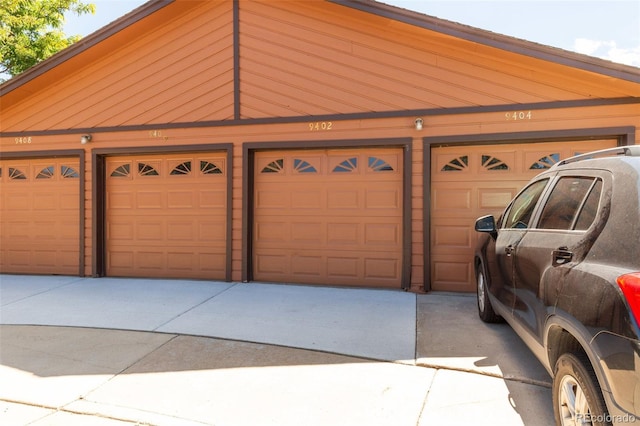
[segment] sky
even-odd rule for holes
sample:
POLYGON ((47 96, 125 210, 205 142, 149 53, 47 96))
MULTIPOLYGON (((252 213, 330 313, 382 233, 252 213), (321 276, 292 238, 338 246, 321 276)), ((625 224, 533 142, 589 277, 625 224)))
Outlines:
MULTIPOLYGON (((623 64, 640 67, 640 0, 379 0, 385 3, 448 20, 506 35, 600 58, 623 64)), ((68 34, 88 35, 146 2, 146 0, 84 0, 96 4, 96 15, 68 16, 64 31, 68 34)))

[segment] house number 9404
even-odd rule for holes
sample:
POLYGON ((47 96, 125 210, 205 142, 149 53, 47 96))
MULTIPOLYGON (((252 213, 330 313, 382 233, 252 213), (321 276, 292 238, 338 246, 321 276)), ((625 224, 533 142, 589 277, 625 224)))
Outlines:
POLYGON ((327 122, 312 122, 308 123, 309 131, 327 131, 332 130, 333 123, 329 121, 327 122))
POLYGON ((513 112, 509 112, 505 113, 505 117, 507 121, 529 120, 532 119, 532 112, 530 111, 515 111, 513 112))

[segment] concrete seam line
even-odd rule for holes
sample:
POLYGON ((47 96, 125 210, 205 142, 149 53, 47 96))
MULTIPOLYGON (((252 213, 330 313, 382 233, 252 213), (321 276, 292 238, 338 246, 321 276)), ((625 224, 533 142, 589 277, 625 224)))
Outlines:
POLYGON ((225 293, 231 289, 238 285, 238 283, 233 283, 229 287, 215 294, 199 303, 180 313, 154 328, 151 331, 155 332, 166 325, 193 310, 199 307, 213 299, 225 293))
POLYGON ((420 367, 436 369, 437 370, 444 370, 468 373, 491 377, 509 381, 539 386, 547 388, 552 388, 552 383, 540 380, 531 379, 518 377, 510 375, 504 376, 500 375, 496 373, 486 372, 469 369, 452 367, 448 367, 440 365, 424 363, 416 363, 416 366, 420 367))
POLYGON ((12 404, 44 409, 53 411, 55 413, 59 412, 64 413, 96 417, 112 420, 120 421, 128 423, 137 424, 141 424, 133 420, 130 420, 113 416, 109 416, 98 413, 93 413, 83 412, 76 410, 72 410, 62 407, 57 407, 34 403, 27 402, 8 399, 4 398, 0 398, 0 401, 12 404))

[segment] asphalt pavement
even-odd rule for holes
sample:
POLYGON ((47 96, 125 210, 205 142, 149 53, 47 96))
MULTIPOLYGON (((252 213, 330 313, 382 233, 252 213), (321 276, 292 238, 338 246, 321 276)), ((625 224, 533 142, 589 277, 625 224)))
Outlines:
POLYGON ((200 281, 0 275, 0 425, 74 426, 113 425, 345 425, 349 426, 504 425, 552 425, 550 377, 507 324, 486 325, 477 318, 474 296, 465 294, 418 294, 401 291, 257 283, 237 283, 200 281))

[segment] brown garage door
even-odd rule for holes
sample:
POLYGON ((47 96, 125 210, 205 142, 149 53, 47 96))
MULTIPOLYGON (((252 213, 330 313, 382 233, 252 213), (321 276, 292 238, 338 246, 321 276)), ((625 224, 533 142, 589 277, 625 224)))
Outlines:
POLYGON ((432 290, 471 292, 475 291, 475 281, 472 260, 478 236, 474 229, 475 218, 489 214, 498 215, 508 203, 529 179, 560 160, 579 153, 616 146, 616 140, 560 142, 547 143, 444 147, 432 148, 431 245, 431 286, 432 290))
POLYGON ((264 281, 399 288, 401 284, 402 260, 402 151, 397 149, 379 149, 317 150, 255 153, 255 166, 253 257, 254 279, 264 281))
POLYGON ((79 275, 79 250, 80 212, 79 207, 80 175, 78 158, 43 158, 27 160, 0 160, 0 215, 1 219, 0 244, 0 271, 4 273, 22 273, 79 275))
POLYGON ((115 157, 106 160, 106 273, 110 276, 119 276, 218 279, 226 279, 226 204, 227 180, 226 155, 217 153, 204 154, 115 157))

